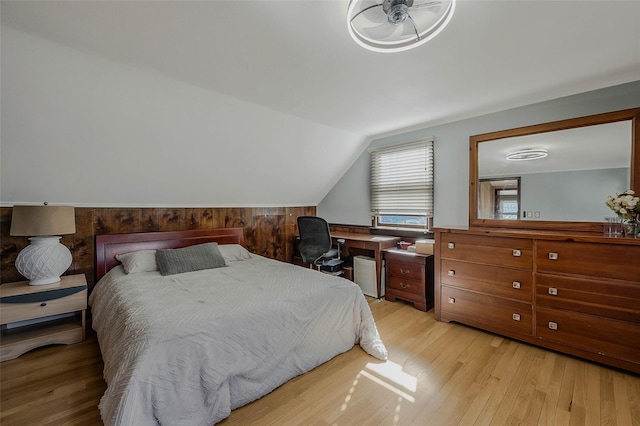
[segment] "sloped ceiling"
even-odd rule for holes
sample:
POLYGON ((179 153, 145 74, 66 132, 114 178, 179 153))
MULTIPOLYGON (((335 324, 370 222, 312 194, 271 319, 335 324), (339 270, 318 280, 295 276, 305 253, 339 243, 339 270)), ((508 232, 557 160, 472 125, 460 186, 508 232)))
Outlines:
POLYGON ((349 39, 346 23, 346 1, 298 1, 89 1, 23 1, 2 3, 2 23, 76 48, 91 51, 120 62, 157 70, 192 84, 316 122, 357 133, 375 135, 405 127, 459 118, 635 80, 640 76, 640 1, 460 1, 450 26, 434 40, 416 50, 391 54, 377 54, 364 50, 349 39))
MULTIPOLYGON (((449 26, 430 43, 406 52, 387 54, 369 52, 355 44, 348 35, 346 21, 347 1, 260 1, 1 1, 2 25, 125 65, 152 72, 307 122, 312 133, 316 124, 353 135, 351 146, 333 147, 331 152, 307 159, 302 155, 288 160, 309 168, 340 158, 338 169, 332 169, 311 197, 274 195, 274 203, 318 202, 367 145, 362 140, 469 117, 640 79, 640 1, 483 1, 461 0, 449 26)), ((271 147, 277 152, 293 142, 282 140, 282 147, 271 147)))

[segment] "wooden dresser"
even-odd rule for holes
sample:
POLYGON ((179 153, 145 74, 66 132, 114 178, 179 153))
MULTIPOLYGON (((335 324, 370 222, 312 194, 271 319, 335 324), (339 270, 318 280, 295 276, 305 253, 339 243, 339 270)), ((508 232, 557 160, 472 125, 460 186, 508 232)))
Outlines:
POLYGON ((640 373, 640 239, 604 237, 592 234, 564 234, 548 231, 528 231, 473 228, 469 230, 440 229, 436 231, 435 264, 435 318, 444 322, 455 321, 551 349, 640 373))

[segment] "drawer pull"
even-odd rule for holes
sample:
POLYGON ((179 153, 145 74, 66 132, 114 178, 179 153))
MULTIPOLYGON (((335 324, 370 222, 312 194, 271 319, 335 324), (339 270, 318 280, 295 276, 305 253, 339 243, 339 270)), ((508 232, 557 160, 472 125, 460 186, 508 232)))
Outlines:
POLYGON ((454 249, 455 248, 455 244, 453 242, 449 242, 447 246, 449 250, 450 249, 454 249))
POLYGON ((558 253, 554 252, 550 252, 548 255, 549 260, 558 260, 558 253))
POLYGON ((42 302, 40 305, 42 307, 44 307, 48 304, 46 302, 42 302))
POLYGON ((517 313, 513 313, 512 317, 513 319, 513 320, 517 321, 521 321, 521 315, 517 313))
POLYGON ((402 282, 400 282, 400 286, 405 289, 409 288, 410 286, 410 284, 406 284, 402 282))
POLYGON ((521 257, 521 250, 515 249, 514 249, 512 253, 514 257, 521 257))
POLYGON ((515 289, 520 289, 521 287, 521 283, 517 281, 515 281, 512 283, 512 287, 515 289))
POLYGON ((550 287, 548 290, 548 294, 551 295, 557 296, 558 295, 558 291, 557 288, 550 287))
POLYGON ((447 275, 451 277, 453 277, 455 274, 455 270, 448 270, 447 275))
POLYGON ((548 324, 548 328, 552 330, 557 330, 558 328, 558 324, 556 322, 550 321, 548 324))
POLYGON ((455 298, 451 297, 448 298, 448 303, 453 304, 455 303, 455 298))
POLYGON ((410 270, 408 269, 405 270, 405 269, 400 268, 400 273, 403 274, 409 274, 410 272, 410 270))

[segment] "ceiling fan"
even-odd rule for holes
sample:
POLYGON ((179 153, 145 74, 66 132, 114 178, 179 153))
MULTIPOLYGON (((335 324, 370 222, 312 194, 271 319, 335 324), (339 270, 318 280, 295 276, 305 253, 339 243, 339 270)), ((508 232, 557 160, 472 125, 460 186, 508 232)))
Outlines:
POLYGON ((350 0, 347 15, 349 33, 358 44, 370 50, 380 52, 394 52, 407 50, 423 44, 435 37, 450 21, 454 13, 456 0, 350 0))

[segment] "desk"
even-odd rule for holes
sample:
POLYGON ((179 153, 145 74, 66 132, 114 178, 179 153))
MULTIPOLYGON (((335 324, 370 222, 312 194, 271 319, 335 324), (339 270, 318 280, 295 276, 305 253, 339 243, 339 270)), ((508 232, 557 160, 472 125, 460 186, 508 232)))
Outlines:
POLYGON ((381 284, 382 262, 383 259, 382 254, 383 250, 395 246, 400 239, 399 237, 382 236, 378 235, 340 232, 332 232, 331 235, 334 241, 338 239, 342 239, 346 240, 342 247, 364 249, 373 251, 376 267, 377 293, 379 296, 381 293, 381 284))

